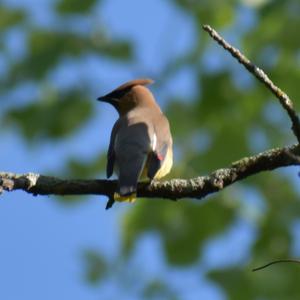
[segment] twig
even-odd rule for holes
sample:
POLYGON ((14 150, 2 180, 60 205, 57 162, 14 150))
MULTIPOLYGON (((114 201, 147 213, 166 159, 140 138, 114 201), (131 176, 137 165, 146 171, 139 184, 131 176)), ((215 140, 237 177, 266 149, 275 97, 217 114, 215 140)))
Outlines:
POLYGON ((294 259, 279 259, 281 260, 276 260, 259 267, 252 269, 253 272, 260 270, 261 270, 270 266, 274 264, 283 263, 295 263, 300 264, 300 260, 294 259))
MULTIPOLYGON (((263 171, 273 170, 282 167, 300 164, 289 153, 299 156, 300 150, 300 145, 294 145, 289 147, 272 149, 250 157, 246 157, 236 162, 232 163, 230 167, 217 170, 207 176, 203 176, 190 179, 174 179, 162 182, 155 181, 150 184, 143 183, 139 183, 138 188, 137 197, 158 198, 164 198, 174 200, 185 198, 191 198, 202 199, 207 195, 219 191, 235 182, 263 171)), ((110 198, 115 192, 117 185, 117 181, 113 180, 66 180, 32 173, 24 174, 19 174, 0 172, 0 186, 5 191, 22 190, 35 195, 81 195, 85 194, 104 195, 110 198)))
POLYGON ((264 71, 256 66, 245 56, 237 49, 232 46, 227 42, 212 28, 208 25, 203 25, 203 29, 208 32, 211 37, 216 41, 226 50, 230 52, 233 57, 235 58, 251 73, 260 81, 277 97, 281 104, 288 114, 291 120, 292 124, 292 130, 298 141, 300 144, 300 121, 298 116, 294 108, 293 103, 286 93, 285 93, 271 81, 271 80, 264 72, 264 71))

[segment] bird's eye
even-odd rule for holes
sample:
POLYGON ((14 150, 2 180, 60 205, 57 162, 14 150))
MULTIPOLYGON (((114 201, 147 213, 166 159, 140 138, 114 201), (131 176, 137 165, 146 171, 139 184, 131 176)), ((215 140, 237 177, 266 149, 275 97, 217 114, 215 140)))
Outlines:
POLYGON ((117 99, 119 99, 126 95, 130 90, 130 88, 125 88, 127 89, 117 90, 113 91, 109 96, 112 98, 117 99))

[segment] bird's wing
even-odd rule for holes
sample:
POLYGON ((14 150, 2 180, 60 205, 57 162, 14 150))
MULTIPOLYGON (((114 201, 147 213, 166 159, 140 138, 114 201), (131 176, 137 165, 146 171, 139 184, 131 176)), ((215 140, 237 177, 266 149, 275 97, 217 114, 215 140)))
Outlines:
POLYGON ((106 172, 107 178, 110 178, 112 176, 115 162, 115 155, 114 148, 115 140, 120 124, 119 119, 114 125, 111 134, 110 141, 108 150, 107 155, 107 161, 106 172))
POLYGON ((156 175, 161 168, 163 164, 164 158, 167 154, 168 145, 166 143, 159 154, 156 152, 151 152, 148 157, 147 170, 147 174, 148 178, 153 179, 157 176, 156 175))
POLYGON ((147 176, 151 179, 156 178, 160 178, 166 175, 170 170, 172 166, 173 159, 172 146, 172 139, 170 131, 169 124, 167 118, 162 114, 159 119, 155 122, 156 126, 155 126, 152 140, 152 144, 153 148, 151 153, 149 155, 148 159, 148 163, 147 170, 148 168, 147 176))
POLYGON ((126 124, 125 120, 120 127, 117 133, 116 139, 114 144, 114 148, 116 160, 116 165, 118 169, 119 173, 119 191, 122 196, 134 193, 136 190, 136 186, 139 179, 144 168, 151 145, 150 138, 148 134, 148 129, 146 124, 142 122, 133 122, 132 123, 130 119, 126 124))

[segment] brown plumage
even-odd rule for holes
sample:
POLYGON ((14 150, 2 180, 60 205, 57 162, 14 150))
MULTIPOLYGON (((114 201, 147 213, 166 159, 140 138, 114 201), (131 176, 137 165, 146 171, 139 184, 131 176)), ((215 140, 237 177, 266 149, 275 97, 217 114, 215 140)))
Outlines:
POLYGON ((161 111, 151 92, 144 86, 153 82, 151 79, 137 79, 128 82, 122 85, 105 96, 98 98, 98 100, 110 103, 119 112, 119 118, 114 125, 112 130, 107 158, 107 178, 111 176, 114 170, 118 173, 118 193, 121 197, 115 197, 115 200, 124 201, 134 198, 136 192, 138 180, 145 175, 149 180, 161 178, 169 173, 173 163, 172 140, 168 120, 161 111))

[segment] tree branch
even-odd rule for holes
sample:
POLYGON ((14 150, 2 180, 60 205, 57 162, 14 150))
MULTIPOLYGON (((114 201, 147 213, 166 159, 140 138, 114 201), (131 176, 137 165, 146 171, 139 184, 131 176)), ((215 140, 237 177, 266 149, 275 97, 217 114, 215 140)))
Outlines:
MULTIPOLYGON (((162 182, 155 181, 150 184, 146 183, 138 183, 137 197, 158 198, 163 198, 174 200, 185 198, 192 198, 201 199, 209 194, 217 192, 230 185, 245 178, 263 171, 268 171, 283 167, 295 165, 300 165, 300 146, 298 144, 289 147, 272 149, 250 157, 246 157, 236 162, 232 163, 230 167, 217 170, 206 176, 202 176, 191 179, 174 179, 162 182)), ((85 195, 89 194, 104 195, 110 199, 107 207, 110 207, 113 202, 113 196, 117 186, 117 180, 68 180, 31 173, 25 174, 19 174, 0 172, 0 193, 3 191, 23 190, 34 195, 85 195)), ((202 26, 222 47, 228 51, 269 89, 279 100, 281 104, 287 112, 292 122, 292 129, 299 142, 300 140, 300 124, 299 119, 293 107, 293 104, 289 97, 274 84, 264 72, 253 64, 238 50, 229 44, 214 30, 208 25, 202 26)))
POLYGON ((298 141, 300 144, 300 121, 298 116, 296 112, 292 101, 287 94, 283 92, 280 88, 275 85, 271 80, 264 72, 264 71, 256 66, 245 56, 237 49, 232 46, 227 42, 212 28, 208 25, 203 25, 203 29, 208 32, 211 37, 226 50, 235 58, 251 73, 269 89, 278 99, 283 108, 286 110, 292 123, 292 130, 298 141))
MULTIPOLYGON (((219 169, 207 176, 202 176, 191 179, 174 179, 162 182, 155 181, 150 184, 144 183, 139 183, 138 188, 137 197, 158 198, 166 198, 171 200, 175 200, 185 198, 192 198, 201 199, 209 194, 217 192, 230 185, 245 178, 263 171, 268 171, 283 167, 295 165, 299 165, 300 145, 294 145, 289 147, 272 149, 253 156, 247 157, 233 163, 227 168, 219 169)), ((68 180, 31 173, 25 174, 19 174, 0 172, 0 187, 5 191, 22 190, 35 195, 81 195, 85 194, 104 195, 110 198, 115 192, 117 185, 117 181, 113 180, 68 180)))

